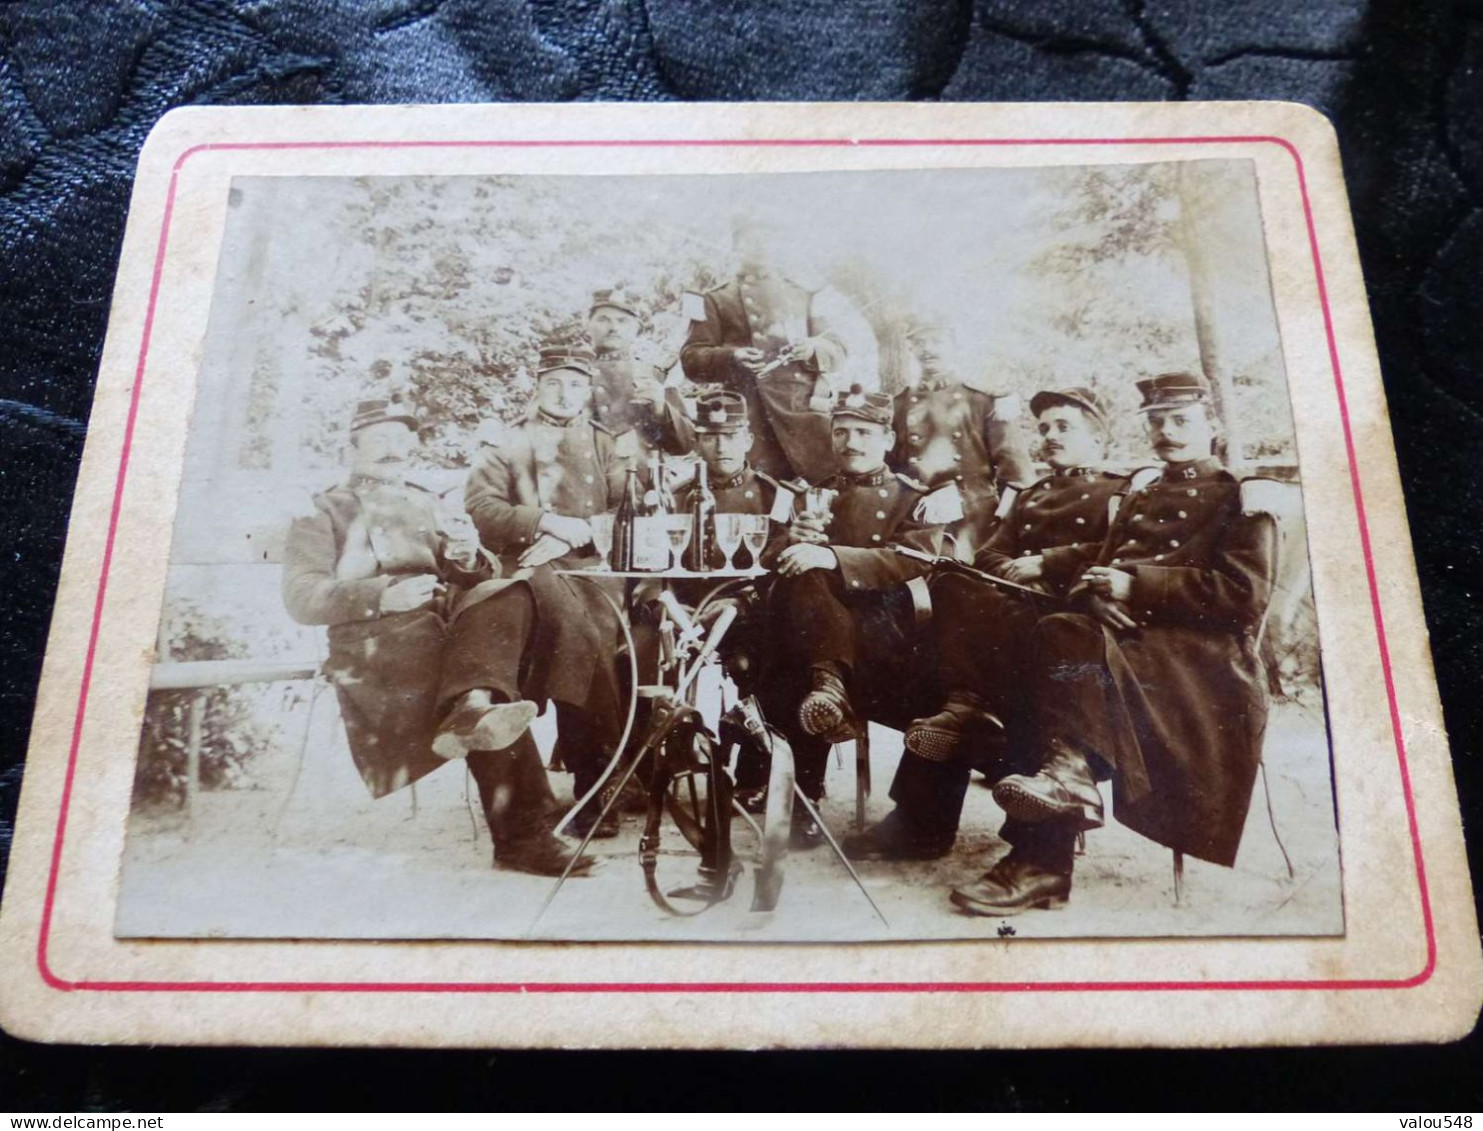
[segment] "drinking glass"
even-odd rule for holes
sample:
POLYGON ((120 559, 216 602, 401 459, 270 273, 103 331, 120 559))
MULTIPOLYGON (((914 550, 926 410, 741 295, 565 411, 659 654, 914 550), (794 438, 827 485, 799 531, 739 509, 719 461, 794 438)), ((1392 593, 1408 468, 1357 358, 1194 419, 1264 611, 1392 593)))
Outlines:
POLYGON ((611 556, 614 534, 614 516, 610 514, 602 514, 590 517, 588 523, 592 533, 594 547, 602 561, 602 568, 611 570, 611 556))
POLYGON ((683 555, 692 537, 694 521, 691 515, 669 515, 666 519, 666 529, 673 553, 672 568, 677 570, 683 568, 683 555))
POLYGON ((742 521, 742 538, 751 555, 753 568, 760 568, 760 556, 765 547, 769 530, 769 519, 767 515, 745 515, 742 521))
POLYGON ((716 542, 726 558, 724 569, 729 570, 734 569, 733 558, 742 541, 742 520, 745 516, 734 513, 717 513, 715 517, 716 521, 716 542))

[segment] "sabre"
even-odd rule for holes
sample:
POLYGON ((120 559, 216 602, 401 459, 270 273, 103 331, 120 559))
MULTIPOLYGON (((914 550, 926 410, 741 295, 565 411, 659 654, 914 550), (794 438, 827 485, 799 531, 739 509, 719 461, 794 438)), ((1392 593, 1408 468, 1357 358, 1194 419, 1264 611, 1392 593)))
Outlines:
POLYGON ((1060 603, 1060 599, 1053 595, 1026 585, 1013 582, 949 557, 938 556, 896 544, 890 548, 899 554, 927 565, 933 569, 955 572, 989 583, 1004 590, 1016 592, 1044 601, 1060 603))

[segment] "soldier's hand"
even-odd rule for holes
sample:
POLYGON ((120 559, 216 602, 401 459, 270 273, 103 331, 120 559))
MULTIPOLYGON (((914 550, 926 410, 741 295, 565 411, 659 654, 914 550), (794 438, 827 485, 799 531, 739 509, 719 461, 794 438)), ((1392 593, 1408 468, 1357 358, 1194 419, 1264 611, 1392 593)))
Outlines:
POLYGON ((579 517, 559 515, 548 512, 542 515, 537 528, 540 533, 553 536, 573 548, 578 548, 592 543, 592 531, 586 520, 579 517))
POLYGON ((430 574, 422 574, 408 577, 398 581, 387 587, 382 593, 380 601, 380 612, 390 614, 411 611, 424 607, 440 594, 443 587, 437 576, 430 574))
POLYGON ((1044 578, 1044 559, 1042 554, 1014 559, 1004 567, 1002 575, 1005 579, 1016 584, 1025 585, 1040 581, 1044 578))
POLYGON ((665 394, 664 386, 656 377, 637 378, 634 383, 633 401, 646 403, 656 410, 663 406, 665 394))
POLYGON ((517 563, 520 568, 533 568, 555 560, 567 554, 572 548, 571 544, 554 535, 547 533, 540 535, 532 545, 522 554, 517 563))
POLYGON ((1124 631, 1137 628, 1137 624, 1122 605, 1097 596, 1090 596, 1087 605, 1090 614, 1099 622, 1116 631, 1124 631))
POLYGON ((833 550, 826 545, 806 543, 798 543, 785 548, 778 559, 776 570, 782 577, 793 577, 814 569, 832 570, 837 568, 838 560, 833 550))
POLYGON ((766 363, 766 356, 762 350, 751 347, 733 349, 732 356, 737 363, 754 373, 762 368, 766 363))
POLYGON ((1093 594, 1118 602, 1131 602, 1133 591, 1133 575, 1124 571, 1102 566, 1092 566, 1082 575, 1082 579, 1093 594))
POLYGON ((827 543, 826 522, 823 516, 810 512, 805 512, 794 517, 788 528, 788 541, 792 544, 810 544, 821 545, 827 543))

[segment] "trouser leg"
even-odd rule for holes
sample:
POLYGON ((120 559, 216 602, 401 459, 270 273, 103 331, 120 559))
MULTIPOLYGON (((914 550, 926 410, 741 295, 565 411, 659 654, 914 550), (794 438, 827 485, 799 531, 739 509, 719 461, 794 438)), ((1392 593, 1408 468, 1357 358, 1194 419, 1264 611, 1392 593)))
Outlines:
POLYGON ((904 750, 888 795, 896 804, 900 818, 906 821, 914 832, 924 838, 950 840, 957 834, 970 777, 970 766, 966 759, 958 758, 948 762, 935 762, 914 755, 904 750))
POLYGON ((557 805, 535 743, 527 732, 512 746, 502 751, 472 751, 465 760, 476 784, 485 816, 497 852, 528 839, 545 835, 557 805))
POLYGON ((521 668, 535 625, 535 602, 526 586, 514 586, 463 611, 449 627, 439 696, 440 702, 446 705, 468 691, 483 689, 491 691, 497 700, 511 701, 521 699, 521 668))
POLYGON ((774 621, 787 635, 778 645, 789 650, 804 667, 827 663, 837 665, 846 673, 852 669, 856 660, 855 630, 850 610, 845 603, 842 579, 835 570, 811 570, 795 577, 777 579, 773 587, 774 621))

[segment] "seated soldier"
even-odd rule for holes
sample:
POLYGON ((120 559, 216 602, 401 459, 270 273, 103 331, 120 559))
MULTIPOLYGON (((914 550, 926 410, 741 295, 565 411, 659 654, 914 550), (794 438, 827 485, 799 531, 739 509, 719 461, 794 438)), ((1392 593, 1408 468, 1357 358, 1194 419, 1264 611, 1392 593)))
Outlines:
MULTIPOLYGON (((587 416, 595 363, 586 347, 549 344, 540 350, 536 406, 531 417, 509 432, 502 445, 480 450, 465 491, 465 505, 485 547, 499 556, 511 585, 462 616, 454 625, 444 670, 441 698, 452 706, 439 738, 451 747, 469 742, 499 705, 525 700, 556 704, 559 745, 565 765, 572 770, 578 799, 595 785, 621 737, 624 698, 618 674, 619 632, 614 613, 594 583, 555 572, 593 568, 598 561, 587 519, 616 505, 621 496, 626 464, 615 455, 612 434, 587 416)), ((578 836, 589 830, 599 808, 595 797, 570 826, 578 836)), ((612 813, 595 835, 617 835, 617 817, 612 813)))
POLYGON ((1234 864, 1260 756, 1266 716, 1265 687, 1252 641, 1270 597, 1277 534, 1273 517, 1244 509, 1241 484, 1213 456, 1221 431, 1204 377, 1178 372, 1138 382, 1149 440, 1165 467, 1152 483, 1133 489, 1120 509, 1096 564, 1084 571, 1069 597, 1084 612, 1049 615, 1038 622, 1030 642, 1027 686, 1034 722, 1036 772, 1002 778, 993 794, 1012 822, 1035 830, 979 880, 953 891, 952 900, 969 913, 994 916, 1063 905, 1070 893, 1075 834, 1103 824, 1099 779, 1112 778, 1115 815, 1122 824, 1163 845, 1220 865, 1234 864))
MULTIPOLYGON (((822 798, 829 745, 852 737, 857 717, 904 725, 917 694, 912 689, 933 674, 914 661, 915 613, 913 598, 903 583, 926 572, 924 563, 891 549, 896 545, 935 555, 940 548, 941 528, 914 518, 926 488, 887 469, 884 459, 894 444, 891 397, 863 392, 857 386, 837 399, 832 415, 832 444, 839 471, 823 485, 836 493, 829 515, 803 513, 771 540, 761 559, 776 572, 768 603, 768 618, 773 630, 769 667, 760 698, 765 714, 788 738, 796 756, 796 783, 811 800, 822 798)), ((824 836, 801 806, 795 809, 795 846, 812 848, 824 836)))
POLYGON ((932 579, 931 594, 942 704, 939 712, 913 721, 905 736, 906 749, 890 792, 898 807, 877 826, 846 841, 846 852, 858 859, 929 859, 945 855, 954 844, 971 768, 976 765, 997 778, 1007 724, 1013 740, 1022 737, 1025 647, 1039 617, 1057 608, 1102 548, 1113 503, 1128 486, 1125 477, 1097 469, 1107 454, 1108 424, 1101 403, 1091 390, 1078 387, 1038 392, 1030 401, 1042 441, 1042 453, 1053 472, 1016 496, 1005 517, 975 558, 974 567, 1045 595, 1044 599, 963 574, 943 573, 932 579))
MULTIPOLYGON (((747 458, 752 442, 746 400, 738 393, 719 390, 705 393, 697 399, 693 427, 696 451, 706 467, 707 485, 714 497, 715 514, 772 515, 781 495, 781 506, 791 513, 792 491, 770 476, 753 468, 747 458)), ((731 629, 719 653, 726 671, 744 697, 756 691, 758 661, 766 648, 766 633, 760 617, 744 616, 731 629)), ((751 811, 761 811, 768 767, 749 745, 740 756, 734 775, 738 801, 751 811)), ((681 582, 675 588, 681 599, 692 604, 714 587, 711 581, 681 582)), ((679 513, 689 512, 700 485, 693 481, 681 487, 675 496, 679 513)), ((726 560, 717 548, 713 566, 726 560)), ((717 612, 724 601, 709 606, 717 612)))
MULTIPOLYGON (((448 621, 457 609, 472 607, 495 586, 489 569, 466 569, 451 560, 433 494, 405 480, 406 463, 416 439, 416 419, 384 400, 362 402, 351 424, 352 466, 348 482, 315 496, 313 513, 294 519, 285 544, 284 597, 289 614, 300 623, 329 626, 326 674, 335 687, 353 759, 373 796, 379 797, 410 784, 445 762, 431 749, 448 621)), ((485 718, 455 755, 466 756, 491 833, 498 867, 548 875, 559 874, 571 860, 571 851, 548 831, 557 807, 537 750, 526 729, 535 711, 530 704, 513 703, 485 718)), ((591 862, 583 859, 574 871, 583 873, 591 862)))

